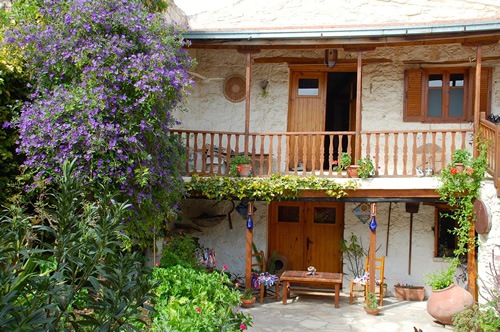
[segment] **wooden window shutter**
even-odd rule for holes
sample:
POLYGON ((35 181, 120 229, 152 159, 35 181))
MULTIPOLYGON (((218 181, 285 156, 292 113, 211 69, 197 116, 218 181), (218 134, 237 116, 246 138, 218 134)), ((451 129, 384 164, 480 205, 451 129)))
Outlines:
POLYGON ((423 71, 420 69, 405 70, 405 97, 404 104, 403 121, 408 122, 414 122, 423 120, 422 104, 422 93, 423 85, 422 81, 423 71))
MULTIPOLYGON (((481 70, 480 103, 480 112, 489 115, 491 111, 491 91, 492 71, 492 67, 482 67, 481 70)), ((471 68, 470 76, 472 81, 471 85, 473 89, 472 90, 472 115, 474 110, 473 109, 475 97, 475 68, 471 68)))

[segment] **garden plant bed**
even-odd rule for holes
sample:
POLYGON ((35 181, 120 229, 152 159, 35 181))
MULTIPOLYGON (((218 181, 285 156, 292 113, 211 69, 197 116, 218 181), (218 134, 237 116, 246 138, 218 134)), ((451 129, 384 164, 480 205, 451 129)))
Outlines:
POLYGON ((397 300, 404 301, 423 301, 425 297, 425 289, 423 286, 419 286, 405 287, 395 286, 395 295, 397 300))

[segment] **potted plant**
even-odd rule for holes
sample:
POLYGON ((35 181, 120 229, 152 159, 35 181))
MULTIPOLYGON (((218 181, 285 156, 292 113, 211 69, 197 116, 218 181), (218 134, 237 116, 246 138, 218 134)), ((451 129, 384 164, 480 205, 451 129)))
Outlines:
POLYGON ((456 149, 453 153, 452 158, 452 162, 459 172, 462 172, 469 163, 469 161, 472 155, 470 151, 463 149, 456 149))
POLYGON ((425 290, 424 286, 413 286, 415 285, 396 283, 398 284, 394 285, 395 289, 395 295, 397 300, 406 301, 423 301, 425 297, 425 290))
POLYGON ((249 156, 245 155, 239 155, 237 156, 232 158, 231 157, 229 170, 230 176, 235 177, 248 177, 251 173, 251 159, 249 156))
POLYGON ((367 292, 366 300, 365 305, 365 311, 369 314, 374 315, 378 315, 380 309, 378 306, 378 302, 376 294, 372 292, 367 292))
POLYGON ((241 298, 241 303, 242 307, 247 308, 249 308, 253 306, 256 300, 256 299, 253 293, 252 289, 248 288, 250 289, 246 289, 241 298))
POLYGON ((346 152, 342 152, 339 159, 333 161, 333 166, 332 170, 336 172, 340 172, 344 171, 350 166, 351 162, 351 158, 350 154, 346 152))
POLYGON ((358 174, 360 178, 367 178, 375 175, 375 168, 371 158, 369 157, 366 157, 362 158, 357 161, 357 165, 359 165, 359 167, 357 170, 358 174))
POLYGON ((427 303, 427 310, 429 314, 439 322, 446 325, 452 325, 453 316, 458 313, 472 307, 474 303, 474 298, 468 291, 454 284, 454 274, 459 262, 458 258, 454 258, 451 262, 448 268, 440 271, 431 273, 424 276, 426 282, 432 289, 432 290, 427 303))

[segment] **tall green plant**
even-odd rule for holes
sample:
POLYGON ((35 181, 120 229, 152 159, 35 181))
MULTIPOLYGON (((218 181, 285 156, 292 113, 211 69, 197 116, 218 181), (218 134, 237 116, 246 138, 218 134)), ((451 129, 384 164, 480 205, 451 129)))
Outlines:
POLYGON ((55 188, 49 191, 38 205, 37 213, 29 215, 17 208, 2 216, 0 227, 0 325, 7 330, 30 330, 57 331, 69 329, 106 331, 139 329, 144 327, 141 317, 146 302, 150 297, 148 293, 151 285, 139 254, 123 251, 123 222, 128 213, 128 205, 115 202, 112 195, 104 187, 91 203, 86 200, 90 193, 80 179, 73 175, 74 163, 67 163, 61 166, 62 174, 54 179, 55 188))
POLYGON ((154 290, 154 300, 155 310, 153 320, 153 331, 184 331, 188 332, 207 331, 241 331, 251 325, 251 315, 240 312, 235 309, 240 300, 241 294, 232 284, 228 276, 224 271, 209 273, 177 265, 167 268, 154 268, 153 277, 158 286, 154 290))

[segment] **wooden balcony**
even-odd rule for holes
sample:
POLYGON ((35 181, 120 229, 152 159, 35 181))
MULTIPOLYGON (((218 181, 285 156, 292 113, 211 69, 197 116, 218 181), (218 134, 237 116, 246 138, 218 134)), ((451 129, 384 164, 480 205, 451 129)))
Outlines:
MULTIPOLYGON (((466 149, 473 152, 474 137, 472 129, 415 130, 397 131, 392 130, 382 131, 361 131, 359 135, 361 151, 354 151, 356 136, 356 132, 271 132, 249 133, 246 137, 243 132, 231 132, 176 129, 171 132, 180 135, 187 148, 189 157, 184 166, 186 175, 198 174, 202 176, 221 175, 229 175, 229 168, 231 157, 241 154, 250 155, 252 162, 253 176, 264 177, 274 174, 292 174, 300 176, 314 175, 324 177, 342 176, 334 172, 333 166, 343 151, 351 155, 354 163, 354 155, 371 157, 377 170, 377 177, 416 177, 419 171, 437 173, 450 162, 454 149, 466 149)), ((486 139, 491 139, 492 143, 488 152, 488 173, 494 177, 497 187, 500 174, 498 169, 500 152, 499 140, 500 136, 500 125, 496 125, 482 117, 479 127, 486 139)))

